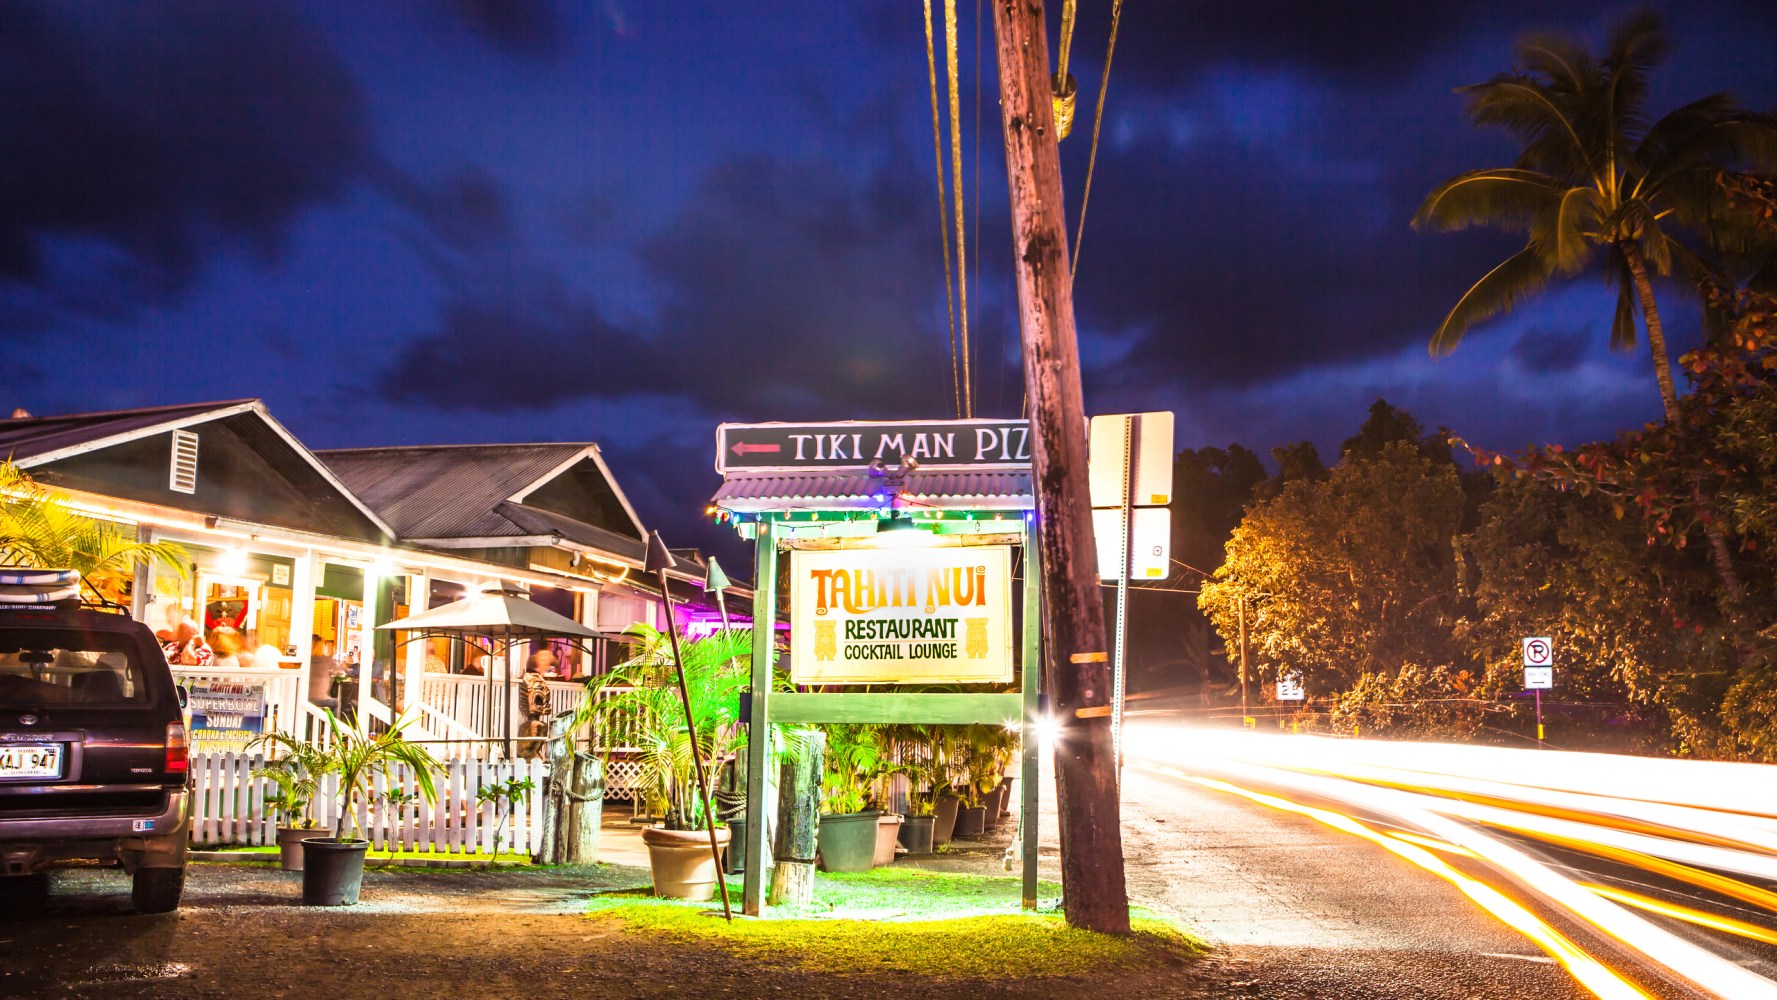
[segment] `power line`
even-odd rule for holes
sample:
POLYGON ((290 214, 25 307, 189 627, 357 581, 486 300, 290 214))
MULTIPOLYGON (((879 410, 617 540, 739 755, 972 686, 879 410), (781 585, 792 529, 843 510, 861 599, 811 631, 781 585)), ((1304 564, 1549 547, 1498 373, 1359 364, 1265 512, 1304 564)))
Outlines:
POLYGON ((961 169, 960 89, 959 81, 956 0, 945 0, 945 10, 953 195, 956 232, 959 322, 962 369, 962 406, 964 418, 973 417, 973 403, 970 355, 967 267, 967 249, 961 169))
POLYGON ((950 259, 949 215, 945 195, 945 182, 935 60, 934 30, 931 0, 924 0, 926 50, 931 111, 933 124, 934 150, 941 244, 945 277, 946 315, 949 328, 949 344, 953 375, 953 400, 957 416, 962 417, 961 375, 957 347, 957 335, 953 286, 950 259))
POLYGON ((1103 68, 1096 105, 1087 172, 1083 186, 1082 200, 1074 244, 1072 248, 1070 278, 1076 275, 1087 210, 1100 136, 1103 113, 1113 57, 1120 21, 1121 0, 1113 0, 1111 25, 1106 60, 1103 68))

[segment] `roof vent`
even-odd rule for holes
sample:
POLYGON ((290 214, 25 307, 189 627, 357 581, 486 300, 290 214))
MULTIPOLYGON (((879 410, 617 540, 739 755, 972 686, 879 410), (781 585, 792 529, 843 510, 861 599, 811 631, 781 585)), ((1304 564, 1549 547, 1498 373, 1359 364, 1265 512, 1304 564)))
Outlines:
POLYGON ((172 435, 172 447, 170 468, 169 489, 178 493, 194 494, 196 489, 198 461, 198 434, 185 430, 173 430, 172 435))

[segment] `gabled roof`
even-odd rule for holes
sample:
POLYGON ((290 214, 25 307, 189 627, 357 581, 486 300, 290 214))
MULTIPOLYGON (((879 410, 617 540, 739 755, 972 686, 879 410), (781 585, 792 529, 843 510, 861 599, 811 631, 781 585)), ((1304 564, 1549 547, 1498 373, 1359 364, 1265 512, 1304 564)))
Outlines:
POLYGON ((495 508, 540 476, 586 451, 587 444, 515 444, 395 447, 319 450, 316 454, 405 539, 471 538, 531 534, 518 528, 495 508))
POLYGON ((238 400, 153 407, 42 417, 11 418, 0 420, 0 455, 8 456, 21 467, 31 467, 124 441, 219 418, 252 409, 260 403, 255 399, 238 400))
POLYGON ((324 450, 316 453, 393 526, 400 537, 415 544, 449 548, 547 544, 562 540, 640 565, 646 550, 641 540, 522 501, 532 493, 585 460, 594 463, 639 536, 644 530, 593 443, 537 443, 398 447, 324 450))
POLYGON ((25 469, 38 468, 156 435, 224 420, 256 441, 256 449, 279 453, 306 477, 326 484, 385 536, 395 535, 390 526, 277 420, 272 417, 259 398, 42 417, 22 417, 0 420, 0 453, 25 469))

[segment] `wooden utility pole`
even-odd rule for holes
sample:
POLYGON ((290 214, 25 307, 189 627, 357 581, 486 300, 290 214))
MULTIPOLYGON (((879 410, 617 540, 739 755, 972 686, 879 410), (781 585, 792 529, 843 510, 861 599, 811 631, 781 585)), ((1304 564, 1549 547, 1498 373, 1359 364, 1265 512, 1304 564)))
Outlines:
POLYGON ((1087 444, 1056 133, 1053 122, 1043 10, 1040 0, 992 0, 1009 185, 1025 379, 1030 409, 1046 631, 1045 682, 1060 730, 1055 749, 1065 914, 1070 926, 1118 934, 1129 930, 1115 759, 1112 747, 1110 689, 1105 622, 1097 569, 1088 485, 1087 444))

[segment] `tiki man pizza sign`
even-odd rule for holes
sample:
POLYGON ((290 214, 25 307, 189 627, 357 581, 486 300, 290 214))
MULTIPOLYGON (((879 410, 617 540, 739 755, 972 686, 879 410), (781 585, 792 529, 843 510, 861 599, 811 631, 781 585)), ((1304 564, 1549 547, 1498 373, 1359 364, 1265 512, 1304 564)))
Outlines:
POLYGON ((791 677, 796 684, 1003 683, 1013 680, 1010 546, 965 546, 928 549, 862 549, 795 551, 791 554, 791 677))

